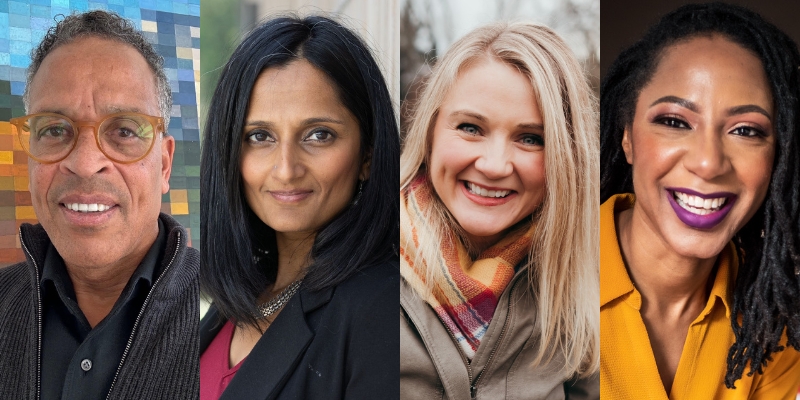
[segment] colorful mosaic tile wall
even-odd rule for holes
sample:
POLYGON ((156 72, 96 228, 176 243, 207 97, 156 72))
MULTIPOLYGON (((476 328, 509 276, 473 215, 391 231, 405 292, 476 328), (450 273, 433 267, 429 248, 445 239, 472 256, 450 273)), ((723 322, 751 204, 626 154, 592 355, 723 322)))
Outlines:
POLYGON ((199 0, 96 0, 32 0, 12 1, 0 0, 0 266, 24 259, 18 237, 18 226, 25 222, 35 223, 36 219, 28 190, 27 157, 12 136, 8 119, 25 114, 22 99, 31 49, 40 42, 48 29, 63 15, 68 15, 72 12, 101 9, 113 11, 133 21, 164 58, 166 74, 170 82, 173 94, 173 105, 169 133, 177 140, 169 192, 162 197, 162 211, 172 215, 188 229, 192 246, 199 244, 200 227, 199 212, 200 190, 200 135, 198 121, 200 10, 199 0))

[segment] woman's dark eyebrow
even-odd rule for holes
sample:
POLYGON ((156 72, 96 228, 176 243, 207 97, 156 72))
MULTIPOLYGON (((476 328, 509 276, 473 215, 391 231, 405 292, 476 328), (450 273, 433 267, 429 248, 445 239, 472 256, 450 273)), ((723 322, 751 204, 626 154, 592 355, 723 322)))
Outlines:
POLYGON ((756 105, 746 105, 736 106, 731 108, 727 110, 727 115, 730 116, 738 115, 753 112, 761 114, 767 117, 771 123, 772 118, 768 112, 761 107, 756 105))
POLYGON ((697 105, 691 101, 686 99, 681 98, 676 96, 665 96, 658 99, 651 104, 650 107, 654 106, 661 103, 673 103, 679 106, 690 110, 696 113, 699 109, 697 105))
MULTIPOLYGON (((317 123, 331 123, 343 125, 346 124, 342 121, 334 118, 326 117, 313 117, 301 121, 301 125, 305 126, 317 123)), ((245 121, 245 126, 251 126, 270 127, 274 126, 272 122, 260 120, 255 120, 251 121, 245 121)))

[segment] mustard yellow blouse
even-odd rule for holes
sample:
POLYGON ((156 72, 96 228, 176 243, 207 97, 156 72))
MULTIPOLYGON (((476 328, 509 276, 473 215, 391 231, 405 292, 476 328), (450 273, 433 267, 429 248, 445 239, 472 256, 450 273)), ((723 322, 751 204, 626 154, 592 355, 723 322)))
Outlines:
POLYGON ((634 197, 631 193, 613 196, 601 206, 600 272, 601 276, 600 314, 601 322, 601 359, 600 382, 602 400, 623 399, 683 400, 688 399, 794 399, 800 386, 800 353, 791 348, 775 354, 762 375, 746 376, 750 369, 746 367, 744 377, 735 383, 736 389, 727 389, 724 384, 727 353, 734 340, 729 318, 733 284, 737 266, 734 247, 731 243, 720 256, 719 264, 708 301, 704 309, 690 326, 671 391, 668 396, 661 381, 644 323, 639 312, 642 298, 629 277, 620 252, 616 232, 614 215, 633 206, 634 197))

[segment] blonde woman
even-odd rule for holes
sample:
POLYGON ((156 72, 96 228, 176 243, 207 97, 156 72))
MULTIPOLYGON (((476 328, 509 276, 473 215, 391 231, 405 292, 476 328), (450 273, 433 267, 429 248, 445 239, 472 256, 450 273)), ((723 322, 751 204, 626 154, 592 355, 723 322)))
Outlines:
POLYGON ((529 23, 498 23, 475 30, 459 40, 435 66, 418 103, 401 156, 401 349, 400 378, 402 398, 518 398, 531 399, 598 398, 599 339, 598 284, 598 153, 596 104, 580 67, 565 43, 551 29, 529 23))

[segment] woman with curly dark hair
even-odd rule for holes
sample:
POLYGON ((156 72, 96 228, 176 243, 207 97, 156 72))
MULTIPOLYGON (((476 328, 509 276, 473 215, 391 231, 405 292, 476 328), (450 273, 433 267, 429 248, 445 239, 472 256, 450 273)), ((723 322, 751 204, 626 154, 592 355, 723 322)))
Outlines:
POLYGON ((685 399, 794 398, 800 381, 800 279, 797 272, 800 265, 800 162, 798 158, 799 56, 795 42, 753 12, 737 6, 715 3, 683 6, 669 14, 615 60, 601 86, 601 250, 601 394, 603 398, 685 399))

